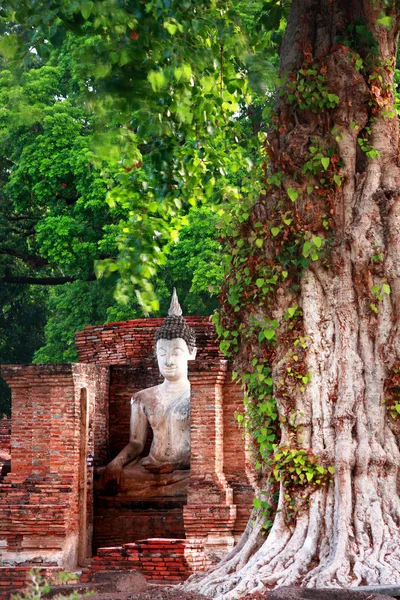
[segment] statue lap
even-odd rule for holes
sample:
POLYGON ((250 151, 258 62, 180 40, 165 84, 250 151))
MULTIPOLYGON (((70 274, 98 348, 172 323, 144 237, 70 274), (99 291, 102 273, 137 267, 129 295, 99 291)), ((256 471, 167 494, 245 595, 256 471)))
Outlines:
POLYGON ((118 495, 124 496, 133 500, 148 500, 164 498, 175 498, 186 497, 190 474, 190 469, 180 470, 175 470, 170 473, 160 473, 162 474, 151 473, 140 465, 140 459, 128 464, 124 467, 122 480, 119 486, 118 495))

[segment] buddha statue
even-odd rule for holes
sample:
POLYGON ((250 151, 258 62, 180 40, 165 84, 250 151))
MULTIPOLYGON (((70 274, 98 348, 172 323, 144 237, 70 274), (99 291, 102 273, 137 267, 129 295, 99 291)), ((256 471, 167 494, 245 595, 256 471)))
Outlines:
POLYGON ((168 315, 155 335, 157 360, 160 372, 164 379, 163 383, 138 392, 131 398, 130 437, 129 442, 107 466, 102 475, 100 483, 102 489, 135 500, 184 496, 188 485, 190 461, 190 384, 188 378, 188 360, 193 360, 196 354, 195 337, 183 317, 175 289, 174 290, 168 315), (149 426, 152 430, 153 438, 148 456, 143 456, 149 426))

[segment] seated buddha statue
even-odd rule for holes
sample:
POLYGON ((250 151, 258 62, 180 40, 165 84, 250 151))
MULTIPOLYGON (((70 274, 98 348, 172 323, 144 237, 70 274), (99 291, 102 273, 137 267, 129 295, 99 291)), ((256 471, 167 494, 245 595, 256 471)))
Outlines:
POLYGON ((169 314, 155 334, 156 354, 160 372, 164 379, 163 383, 138 392, 131 398, 130 435, 129 442, 113 460, 105 468, 100 481, 100 488, 107 493, 119 494, 134 500, 185 496, 189 478, 190 456, 190 384, 188 378, 188 360, 193 360, 196 354, 195 335, 182 316, 182 311, 174 288, 169 314), (148 456, 143 456, 149 426, 152 430, 153 438, 148 456))

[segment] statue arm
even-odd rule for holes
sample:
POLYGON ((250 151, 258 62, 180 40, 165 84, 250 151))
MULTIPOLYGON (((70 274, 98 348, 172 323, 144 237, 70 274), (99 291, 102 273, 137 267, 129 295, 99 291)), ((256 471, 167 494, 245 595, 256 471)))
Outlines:
POLYGON ((123 467, 131 461, 138 457, 143 451, 147 436, 148 424, 148 420, 141 403, 132 397, 131 404, 130 431, 130 439, 128 443, 108 465, 104 473, 104 478, 105 482, 113 480, 119 485, 123 467))
POLYGON ((148 429, 148 419, 145 413, 143 405, 134 396, 131 401, 130 431, 130 439, 126 449, 129 445, 133 454, 128 460, 132 460, 142 453, 146 442, 148 429))

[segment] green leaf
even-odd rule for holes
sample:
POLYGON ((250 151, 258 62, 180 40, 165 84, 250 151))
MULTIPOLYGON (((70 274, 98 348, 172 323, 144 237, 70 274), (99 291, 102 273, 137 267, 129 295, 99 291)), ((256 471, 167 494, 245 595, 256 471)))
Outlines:
POLYGON ((182 64, 181 68, 182 68, 183 79, 187 81, 188 81, 191 79, 192 75, 192 69, 190 65, 186 63, 187 64, 182 64))
POLYGON ((275 331, 272 329, 268 329, 264 330, 264 335, 266 339, 270 340, 276 337, 275 331))
POLYGON ((181 67, 175 67, 173 71, 174 72, 174 76, 177 81, 180 81, 182 77, 183 73, 183 71, 181 67))
POLYGON ((263 239, 259 238, 258 237, 255 241, 255 243, 258 248, 262 248, 263 244, 263 239))
POLYGON ((330 162, 330 158, 328 157, 325 157, 321 158, 321 164, 326 171, 329 166, 330 162))
POLYGON ((100 79, 104 78, 108 76, 112 68, 110 63, 98 63, 94 68, 94 75, 98 78, 100 79))
POLYGON ((312 241, 317 248, 320 249, 322 245, 322 239, 318 236, 313 236, 312 239, 312 241))
POLYGON ((329 102, 334 102, 335 104, 339 104, 339 96, 336 96, 336 94, 328 94, 328 98, 329 102))
POLYGON ((386 16, 382 11, 379 16, 377 21, 377 25, 385 28, 388 30, 390 30, 393 24, 394 20, 394 18, 390 16, 386 16))
POLYGON ((265 282, 264 278, 259 278, 256 280, 256 284, 258 288, 262 288, 265 282))
POLYGON ((93 1, 89 0, 85 0, 87 1, 82 2, 80 7, 81 13, 84 19, 87 20, 91 14, 94 5, 93 1))
POLYGON ((338 104, 340 100, 338 96, 334 94, 328 94, 328 98, 329 102, 336 104, 338 104))
POLYGON ((306 258, 309 256, 311 248, 312 248, 312 244, 310 241, 306 241, 303 246, 302 255, 306 258))
POLYGON ((293 203, 294 202, 295 202, 299 196, 299 193, 293 188, 288 188, 287 192, 289 197, 293 203))
POLYGON ((298 308, 298 305, 294 305, 294 306, 288 308, 286 314, 285 312, 285 316, 286 320, 287 320, 293 317, 295 314, 298 308))
POLYGON ((271 230, 272 235, 275 237, 280 233, 280 228, 278 227, 272 227, 271 230))
POLYGON ((164 26, 171 35, 174 35, 176 32, 178 28, 176 24, 169 22, 168 23, 164 23, 164 26))
POLYGON ((163 72, 164 71, 150 71, 147 77, 152 87, 155 92, 159 91, 165 87, 167 80, 163 72))
POLYGON ((259 509, 262 505, 262 501, 258 498, 254 498, 253 501, 253 505, 255 509, 259 509))
POLYGON ((340 187, 342 183, 342 181, 340 177, 338 176, 340 175, 335 174, 333 177, 333 179, 337 186, 340 187))
POLYGON ((391 289, 389 284, 385 283, 382 285, 382 289, 383 293, 387 294, 388 296, 391 292, 391 289))

